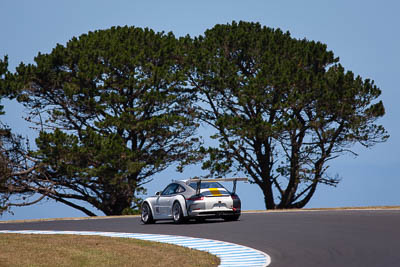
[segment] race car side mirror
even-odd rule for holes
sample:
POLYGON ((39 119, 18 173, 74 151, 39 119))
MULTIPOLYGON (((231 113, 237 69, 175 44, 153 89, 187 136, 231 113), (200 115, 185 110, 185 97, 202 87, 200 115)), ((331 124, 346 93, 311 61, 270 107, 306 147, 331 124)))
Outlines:
POLYGON ((161 195, 161 193, 162 192, 158 191, 154 194, 157 196, 161 195))

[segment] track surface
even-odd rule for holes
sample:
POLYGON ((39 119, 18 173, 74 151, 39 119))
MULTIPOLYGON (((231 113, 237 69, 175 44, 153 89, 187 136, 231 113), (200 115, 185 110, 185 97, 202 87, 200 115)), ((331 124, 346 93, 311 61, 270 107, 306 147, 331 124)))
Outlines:
POLYGON ((93 220, 36 222, 24 223, 8 223, 0 224, 0 230, 63 230, 150 233, 178 235, 215 239, 245 245, 263 251, 270 255, 272 259, 271 267, 288 266, 364 266, 400 266, 400 210, 386 210, 370 211, 364 210, 362 211, 315 211, 243 214, 239 222, 225 222, 218 220, 213 220, 202 223, 190 223, 183 225, 176 225, 169 222, 159 222, 153 225, 142 225, 139 218, 122 218, 93 220))

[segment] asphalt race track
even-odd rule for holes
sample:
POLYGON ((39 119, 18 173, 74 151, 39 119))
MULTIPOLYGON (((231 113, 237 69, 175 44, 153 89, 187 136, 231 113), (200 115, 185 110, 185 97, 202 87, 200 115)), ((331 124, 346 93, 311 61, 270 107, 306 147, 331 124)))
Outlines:
POLYGON ((270 266, 274 267, 285 266, 311 266, 400 266, 400 210, 365 210, 353 211, 345 210, 343 211, 306 211, 296 212, 250 213, 243 214, 238 222, 224 222, 220 220, 212 220, 201 223, 191 222, 180 226, 169 222, 159 222, 153 225, 142 225, 139 218, 119 218, 92 220, 80 220, 14 223, 0 223, 0 230, 51 230, 74 231, 96 231, 146 233, 191 236, 225 241, 247 246, 260 250, 271 256, 272 262, 270 266))

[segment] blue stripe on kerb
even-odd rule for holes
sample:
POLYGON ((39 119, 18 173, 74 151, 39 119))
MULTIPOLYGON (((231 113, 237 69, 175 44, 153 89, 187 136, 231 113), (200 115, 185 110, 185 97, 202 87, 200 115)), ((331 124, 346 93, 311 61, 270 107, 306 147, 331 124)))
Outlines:
POLYGON ((263 267, 268 266, 271 262, 270 256, 263 252, 244 246, 222 241, 190 237, 153 234, 128 233, 108 232, 76 231, 48 231, 26 230, 19 231, 7 230, 2 230, 0 233, 38 234, 55 234, 94 235, 112 237, 129 238, 173 244, 198 250, 207 252, 220 258, 221 262, 219 267, 238 267, 243 266, 247 267, 252 266, 263 267))

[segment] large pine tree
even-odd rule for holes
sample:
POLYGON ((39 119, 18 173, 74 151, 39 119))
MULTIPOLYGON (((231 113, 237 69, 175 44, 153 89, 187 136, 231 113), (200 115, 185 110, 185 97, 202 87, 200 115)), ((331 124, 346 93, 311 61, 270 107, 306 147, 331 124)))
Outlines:
POLYGON ((217 25, 195 40, 188 58, 188 63, 192 68, 190 78, 192 84, 198 91, 201 101, 199 108, 202 121, 216 130, 214 138, 219 141, 219 146, 207 148, 209 159, 202 166, 213 174, 222 175, 232 172, 243 172, 250 176, 263 192, 266 209, 287 208, 303 208, 311 198, 319 184, 335 185, 339 182, 336 176, 329 176, 327 172, 328 162, 345 152, 351 152, 351 146, 357 142, 367 147, 385 141, 388 137, 384 128, 374 122, 385 114, 382 102, 376 100, 382 91, 370 80, 362 78, 343 68, 338 59, 323 43, 292 38, 288 33, 262 26, 258 23, 235 22, 227 25, 217 25))
POLYGON ((197 142, 193 135, 196 128, 193 122, 194 111, 191 102, 192 92, 187 89, 179 44, 172 33, 157 33, 151 30, 132 27, 114 27, 107 30, 99 30, 73 38, 65 45, 58 45, 48 54, 39 54, 35 59, 35 64, 26 65, 21 63, 12 77, 8 77, 8 85, 18 93, 18 98, 30 111, 28 120, 36 124, 41 133, 36 141, 38 150, 31 155, 41 165, 41 177, 23 181, 27 189, 80 210, 89 215, 95 215, 83 206, 80 201, 86 202, 108 215, 114 215, 128 213, 137 208, 144 184, 150 181, 153 175, 176 163, 177 165, 190 161, 197 142))

